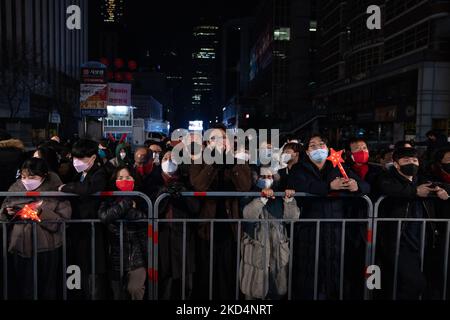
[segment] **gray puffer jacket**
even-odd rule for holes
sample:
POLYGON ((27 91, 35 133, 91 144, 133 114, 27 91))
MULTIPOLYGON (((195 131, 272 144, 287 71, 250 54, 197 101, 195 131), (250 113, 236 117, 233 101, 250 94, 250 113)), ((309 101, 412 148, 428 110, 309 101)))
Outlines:
POLYGON ((287 282, 289 258, 289 240, 285 223, 278 221, 270 221, 274 219, 298 219, 300 215, 300 211, 294 198, 287 199, 283 200, 279 199, 256 198, 244 207, 243 214, 244 218, 255 220, 260 219, 268 222, 250 222, 245 224, 245 235, 241 243, 241 250, 240 283, 241 291, 249 298, 257 298, 264 299, 268 296, 273 299, 281 298, 287 291, 287 282))

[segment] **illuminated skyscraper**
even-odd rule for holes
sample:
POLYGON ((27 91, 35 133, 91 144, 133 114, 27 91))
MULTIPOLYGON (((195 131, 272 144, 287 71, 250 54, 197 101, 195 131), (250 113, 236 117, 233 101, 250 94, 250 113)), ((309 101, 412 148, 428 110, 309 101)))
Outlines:
POLYGON ((192 89, 191 112, 196 115, 201 115, 206 120, 208 118, 214 120, 217 107, 215 104, 216 100, 217 60, 218 40, 218 27, 214 25, 205 24, 193 27, 193 46, 192 59, 193 63, 192 84, 192 89))
POLYGON ((103 22, 110 24, 116 24, 121 23, 122 19, 123 19, 124 7, 124 1, 122 0, 103 0, 102 4, 102 8, 101 15, 102 13, 103 22))

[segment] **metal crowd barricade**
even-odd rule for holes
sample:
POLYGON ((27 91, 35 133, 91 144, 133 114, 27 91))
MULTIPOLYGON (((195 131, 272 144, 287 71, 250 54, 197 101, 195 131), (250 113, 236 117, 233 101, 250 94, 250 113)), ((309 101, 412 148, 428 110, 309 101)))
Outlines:
MULTIPOLYGON (((147 219, 134 221, 131 223, 147 223, 148 233, 149 234, 147 246, 147 261, 149 278, 147 278, 148 290, 148 300, 153 299, 153 286, 154 282, 150 276, 153 269, 153 248, 150 235, 153 229, 152 223, 153 217, 153 208, 152 201, 144 194, 140 192, 124 192, 113 191, 109 192, 102 192, 90 195, 88 196, 103 197, 114 197, 119 196, 136 197, 140 197, 147 203, 148 209, 147 219)), ((38 300, 37 261, 37 223, 25 221, 16 222, 0 221, 2 226, 3 238, 3 255, 2 259, 3 265, 3 299, 8 300, 8 269, 7 224, 25 223, 32 224, 33 232, 33 296, 34 300, 38 300)), ((39 223, 55 223, 62 224, 62 228, 63 242, 62 247, 63 291, 63 300, 67 300, 67 284, 66 286, 67 266, 66 225, 75 224, 90 224, 91 228, 91 273, 95 275, 95 224, 102 222, 98 219, 80 219, 76 220, 56 221, 48 220, 39 223)), ((0 192, 0 197, 79 197, 79 195, 59 192, 0 192)), ((128 222, 123 220, 119 220, 120 226, 120 277, 123 278, 124 269, 123 262, 123 224, 128 222)), ((95 283, 95 277, 93 277, 92 284, 92 298, 94 297, 95 283)))
MULTIPOLYGON (((315 223, 316 227, 315 255, 314 276, 314 300, 318 299, 318 279, 319 257, 320 231, 321 223, 341 223, 341 249, 339 295, 340 300, 343 300, 344 265, 345 243, 345 228, 348 223, 367 223, 367 233, 365 255, 365 265, 366 269, 371 264, 373 225, 373 204, 369 197, 365 196, 359 196, 343 195, 342 198, 354 198, 363 199, 367 205, 367 217, 360 219, 301 219, 279 219, 269 219, 273 222, 282 222, 289 223, 290 227, 290 236, 288 278, 288 299, 292 300, 292 269, 294 238, 294 224, 299 223, 315 223)), ((263 223, 267 226, 270 220, 252 219, 164 219, 159 217, 159 206, 162 200, 169 196, 169 194, 163 194, 155 200, 154 207, 153 241, 154 247, 154 274, 158 275, 158 227, 159 223, 183 223, 182 252, 183 252, 182 271, 182 300, 186 299, 185 293, 186 271, 186 223, 198 223, 205 222, 210 224, 209 273, 209 299, 213 300, 213 266, 214 240, 214 223, 238 223, 236 262, 236 282, 235 299, 239 300, 239 277, 241 234, 242 223, 254 222, 263 223)), ((260 197, 262 193, 256 192, 181 192, 181 196, 186 197, 198 197, 202 198, 209 197, 260 197)), ((320 196, 304 193, 296 193, 294 198, 321 198, 320 196)), ((153 296, 158 300, 158 278, 154 276, 155 283, 153 296)), ((371 299, 367 286, 364 286, 364 300, 371 299)), ((273 194, 278 197, 286 195, 280 192, 273 194)), ((263 260, 266 267, 265 250, 263 260)), ((326 197, 332 199, 338 198, 334 196, 326 197)))
MULTIPOLYGON (((450 219, 422 218, 388 218, 380 217, 379 214, 380 206, 383 201, 391 197, 383 196, 374 203, 373 241, 371 257, 371 264, 376 265, 376 250, 378 230, 378 222, 388 222, 397 223, 395 250, 394 270, 392 296, 393 300, 397 300, 398 270, 402 230, 402 224, 405 224, 409 222, 420 222, 421 224, 420 254, 421 262, 421 271, 424 272, 426 229, 427 223, 437 223, 446 224, 446 229, 444 250, 444 259, 443 274, 444 272, 442 299, 446 301, 447 295, 448 269, 449 257, 450 227, 450 219)), ((437 200, 437 197, 430 197, 432 198, 437 200)))

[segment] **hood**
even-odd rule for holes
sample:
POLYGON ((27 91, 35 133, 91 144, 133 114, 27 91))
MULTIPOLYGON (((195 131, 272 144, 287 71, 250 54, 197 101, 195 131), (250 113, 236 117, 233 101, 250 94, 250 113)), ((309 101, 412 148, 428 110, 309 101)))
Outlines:
POLYGON ((24 145, 22 141, 17 139, 8 139, 10 140, 6 140, 0 141, 0 148, 4 149, 9 148, 14 148, 18 149, 23 150, 25 149, 24 145))
POLYGON ((115 150, 115 156, 119 165, 120 166, 125 165, 129 163, 131 158, 129 153, 129 149, 127 145, 124 143, 122 143, 117 146, 115 150), (123 161, 120 157, 120 150, 123 149, 124 149, 126 153, 126 156, 124 160, 123 161))
POLYGON ((119 160, 120 156, 120 150, 123 149, 126 151, 127 157, 129 156, 128 153, 128 148, 126 144, 123 143, 118 145, 117 146, 115 150, 115 155, 119 160))

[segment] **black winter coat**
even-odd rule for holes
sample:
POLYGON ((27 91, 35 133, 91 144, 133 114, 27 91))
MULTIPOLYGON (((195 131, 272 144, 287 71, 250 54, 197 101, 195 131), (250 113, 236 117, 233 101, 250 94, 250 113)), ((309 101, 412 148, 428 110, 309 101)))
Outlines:
MULTIPOLYGON (((186 256, 183 258, 183 223, 160 222, 158 226, 159 234, 159 274, 161 279, 165 279, 169 278, 176 279, 180 279, 182 275, 182 259, 186 258, 186 275, 195 272, 195 226, 191 223, 187 223, 186 228, 186 256)), ((182 197, 177 195, 178 192, 188 191, 183 169, 178 171, 180 176, 178 180, 170 182, 167 186, 163 180, 161 166, 157 166, 152 172, 146 181, 144 192, 149 196, 154 203, 159 196, 168 192, 170 196, 161 201, 158 210, 158 217, 161 219, 169 219, 169 209, 173 219, 194 218, 198 216, 200 206, 198 199, 191 197, 182 197)))
MULTIPOLYGON (((399 174, 396 168, 392 167, 387 171, 381 174, 375 182, 375 190, 377 194, 387 196, 382 202, 379 209, 379 218, 416 218, 412 215, 416 206, 420 207, 423 214, 422 218, 428 218, 433 219, 436 217, 435 212, 435 205, 432 199, 417 198, 417 186, 426 182, 428 182, 421 177, 414 178, 412 182, 399 174)), ((380 233, 380 245, 384 247, 385 252, 392 258, 395 253, 395 247, 397 232, 397 225, 394 223, 388 223, 384 232, 380 233)), ((437 231, 435 223, 427 223, 428 229, 426 234, 434 235, 429 239, 431 245, 435 245, 437 231)), ((405 237, 408 229, 411 224, 402 223, 402 241, 405 237)), ((415 251, 419 248, 413 248, 415 251)))
MULTIPOLYGON (((80 197, 71 199, 73 212, 72 219, 98 219, 98 212, 101 201, 98 196, 89 196, 95 193, 101 192, 105 190, 108 178, 102 166, 97 161, 91 169, 90 169, 82 182, 80 183, 81 173, 75 175, 74 181, 63 186, 61 192, 78 194, 80 197)), ((91 226, 86 224, 74 224, 69 227, 69 237, 75 250, 74 255, 75 262, 81 264, 82 272, 91 273, 91 263, 90 265, 91 256, 90 252, 91 226)), ((96 273, 106 273, 106 235, 104 226, 97 223, 95 226, 95 247, 96 273)))
MULTIPOLYGON (((422 228, 422 222, 403 222, 401 225, 398 267, 397 290, 398 299, 417 299, 422 293, 427 297, 435 298, 435 281, 443 266, 437 267, 437 262, 435 258, 439 256, 439 227, 434 221, 426 224, 423 273, 420 267, 422 228)), ((393 167, 379 176, 375 184, 375 192, 388 197, 380 203, 378 217, 383 218, 435 218, 435 199, 417 197, 417 186, 426 182, 422 177, 414 178, 412 182, 399 174, 396 168, 393 167)), ((377 294, 389 297, 392 291, 396 252, 398 228, 398 222, 386 222, 378 221, 377 228, 377 259, 376 263, 383 270, 382 285, 383 290, 377 294)))
MULTIPOLYGON (((342 225, 338 223, 322 223, 320 227, 320 239, 318 280, 318 299, 337 299, 339 295, 341 236, 342 225)), ((314 276, 316 229, 316 223, 305 223, 296 225, 295 232, 294 259, 293 264, 295 271, 293 291, 295 299, 312 299, 314 291, 314 276)), ((331 193, 330 184, 336 177, 342 177, 338 168, 334 168, 330 162, 326 163, 321 171, 307 158, 293 167, 288 179, 288 188, 293 189, 297 192, 305 192, 325 197, 331 193)), ((350 201, 359 201, 354 199, 298 198, 297 202, 301 210, 300 220, 304 218, 338 219, 346 217, 345 202, 350 201)), ((355 195, 362 195, 370 192, 370 186, 347 168, 346 173, 358 182, 359 190, 355 195)))
MULTIPOLYGON (((116 280, 120 280, 120 265, 121 261, 120 250, 120 224, 117 220, 125 220, 129 221, 145 219, 147 218, 146 214, 142 211, 133 207, 133 200, 129 197, 124 197, 113 200, 113 198, 101 203, 98 214, 101 221, 107 225, 110 236, 109 257, 111 265, 112 274, 112 278, 116 280)), ((147 223, 141 222, 123 222, 123 273, 125 276, 128 272, 147 265, 147 223)))

